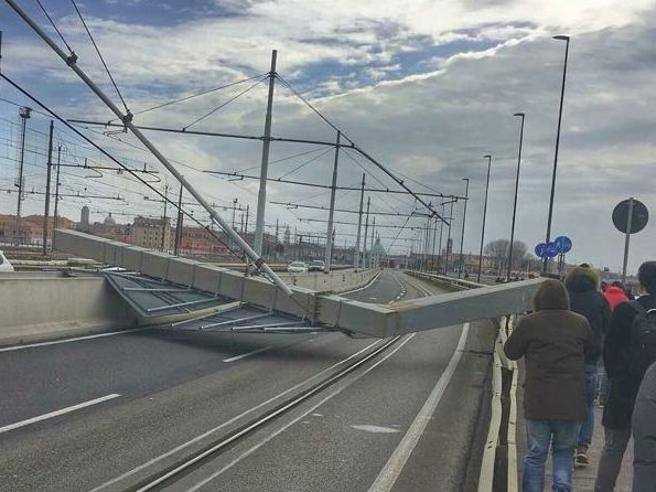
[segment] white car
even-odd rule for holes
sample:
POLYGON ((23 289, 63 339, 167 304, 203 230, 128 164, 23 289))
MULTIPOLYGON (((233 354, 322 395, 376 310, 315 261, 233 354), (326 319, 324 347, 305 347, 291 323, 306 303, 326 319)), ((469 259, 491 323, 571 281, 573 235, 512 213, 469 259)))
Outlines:
POLYGON ((14 270, 13 266, 12 265, 1 250, 0 251, 0 272, 13 272, 14 270))
POLYGON ((308 269, 307 265, 303 262, 299 261, 295 261, 290 263, 287 269, 288 272, 293 274, 306 273, 307 273, 308 269))

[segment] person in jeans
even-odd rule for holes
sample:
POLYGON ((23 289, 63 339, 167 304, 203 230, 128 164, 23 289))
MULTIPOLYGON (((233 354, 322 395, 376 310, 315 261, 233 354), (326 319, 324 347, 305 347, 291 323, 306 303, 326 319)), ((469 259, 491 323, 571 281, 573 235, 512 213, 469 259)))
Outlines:
POLYGON ((637 395, 633 412, 632 423, 634 441, 633 486, 633 492, 656 492, 656 363, 653 363, 646 372, 637 395))
POLYGON ((577 449, 575 459, 577 466, 585 466, 589 465, 588 450, 591 442, 594 429, 594 406, 598 391, 599 365, 603 339, 608 326, 611 314, 607 301, 599 290, 599 277, 595 270, 587 265, 574 268, 568 274, 565 281, 570 298, 571 310, 584 316, 588 321, 592 330, 594 346, 592 350, 586 354, 585 363, 585 383, 586 419, 581 428, 577 443, 577 449))
MULTIPOLYGON (((631 419, 636 398, 644 372, 634 370, 634 362, 641 358, 642 345, 636 342, 635 322, 640 314, 656 308, 656 261, 650 261, 642 264, 638 272, 641 296, 635 301, 620 304, 613 313, 610 328, 604 344, 604 362, 610 382, 610 389, 603 416, 602 423, 604 427, 604 446, 600 460, 595 485, 595 492, 613 492, 627 444, 631 436, 631 419)), ((656 476, 652 482, 656 483, 656 476)))
POLYGON ((553 453, 553 491, 571 491, 573 456, 581 423, 586 419, 584 364, 585 353, 593 349, 592 331, 586 318, 569 310, 569 300, 567 290, 559 280, 547 279, 540 285, 533 301, 534 312, 522 318, 503 347, 507 357, 514 360, 526 357, 526 373, 524 393, 524 408, 527 430, 528 450, 524 458, 523 477, 523 491, 528 492, 543 492, 545 477, 545 467, 550 445, 553 453))

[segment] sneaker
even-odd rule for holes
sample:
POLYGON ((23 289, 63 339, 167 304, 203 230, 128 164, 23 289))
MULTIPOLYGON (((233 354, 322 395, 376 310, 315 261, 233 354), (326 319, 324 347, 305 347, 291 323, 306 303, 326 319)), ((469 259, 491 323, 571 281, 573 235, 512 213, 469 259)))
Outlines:
POLYGON ((590 462, 587 453, 587 446, 580 446, 577 450, 575 454, 575 467, 583 467, 588 466, 590 462))

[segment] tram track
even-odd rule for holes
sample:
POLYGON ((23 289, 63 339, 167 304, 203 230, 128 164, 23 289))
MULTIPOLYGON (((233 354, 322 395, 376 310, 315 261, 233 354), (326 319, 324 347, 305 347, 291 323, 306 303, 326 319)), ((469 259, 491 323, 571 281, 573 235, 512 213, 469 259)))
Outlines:
MULTIPOLYGON (((290 413, 312 399, 320 397, 337 383, 369 362, 373 362, 398 348, 413 336, 396 337, 372 344, 358 357, 351 356, 345 365, 305 388, 301 388, 297 393, 245 422, 238 423, 236 427, 191 453, 186 454, 173 462, 167 461, 166 467, 141 476, 136 483, 129 484, 122 479, 125 475, 99 486, 93 490, 117 489, 131 491, 145 491, 166 489, 212 460, 216 459, 255 433, 290 413)), ((316 375, 308 379, 317 378, 316 375)))

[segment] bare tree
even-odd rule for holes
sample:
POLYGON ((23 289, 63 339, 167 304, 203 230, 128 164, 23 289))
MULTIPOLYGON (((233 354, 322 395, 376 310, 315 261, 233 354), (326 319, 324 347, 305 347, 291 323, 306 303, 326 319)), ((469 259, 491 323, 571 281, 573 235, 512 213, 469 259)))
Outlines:
MULTIPOLYGON (((484 254, 492 258, 496 268, 499 269, 507 265, 510 241, 506 239, 498 239, 487 244, 484 249, 484 254)), ((526 264, 526 260, 528 249, 525 243, 521 241, 514 241, 513 246, 513 269, 522 269, 526 264)))

